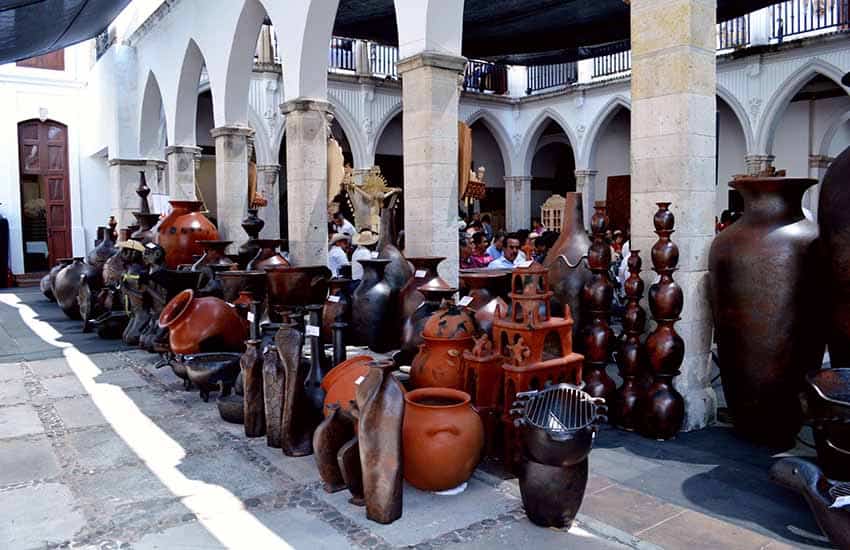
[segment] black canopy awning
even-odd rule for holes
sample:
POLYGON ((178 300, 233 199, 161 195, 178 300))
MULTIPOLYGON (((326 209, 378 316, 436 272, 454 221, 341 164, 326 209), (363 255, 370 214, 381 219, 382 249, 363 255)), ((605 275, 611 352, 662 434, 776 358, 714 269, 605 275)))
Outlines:
POLYGON ((91 38, 102 32, 131 0, 0 0, 0 64, 16 61, 48 53, 91 38))
MULTIPOLYGON (((538 64, 577 60, 629 49, 629 7, 621 0, 465 0, 462 54, 468 57, 518 64, 538 64)), ((334 31, 337 35, 393 44, 397 44, 397 28, 392 0, 340 0, 334 31)), ((722 21, 734 18, 774 3, 777 0, 718 0, 718 20, 722 21)))

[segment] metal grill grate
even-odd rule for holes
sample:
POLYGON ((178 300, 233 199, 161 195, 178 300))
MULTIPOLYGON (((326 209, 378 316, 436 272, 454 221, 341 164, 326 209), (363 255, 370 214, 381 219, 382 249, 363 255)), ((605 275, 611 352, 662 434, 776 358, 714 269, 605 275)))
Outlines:
POLYGON ((552 433, 567 432, 583 428, 593 423, 596 418, 598 401, 585 392, 576 387, 565 384, 550 387, 538 392, 527 392, 516 397, 529 399, 525 405, 525 416, 529 424, 552 433))
POLYGON ((850 483, 838 483, 829 489, 829 493, 831 497, 835 500, 841 497, 850 497, 850 483))

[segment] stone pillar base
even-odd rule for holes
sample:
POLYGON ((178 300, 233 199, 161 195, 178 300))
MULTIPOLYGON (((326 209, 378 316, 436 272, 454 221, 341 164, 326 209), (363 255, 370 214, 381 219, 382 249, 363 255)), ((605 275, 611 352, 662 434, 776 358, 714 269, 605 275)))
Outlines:
POLYGON ((771 155, 745 155, 745 161, 748 175, 754 176, 767 171, 774 167, 775 156, 771 155))
MULTIPOLYGON (((215 141, 216 155, 216 217, 220 238, 238 243, 244 241, 247 237, 241 227, 241 222, 247 212, 248 196, 248 139, 254 134, 254 130, 246 126, 224 126, 210 130, 211 135, 215 141)), ((229 249, 235 249, 235 243, 229 249)))
POLYGON ((170 198, 176 200, 196 200, 196 172, 195 167, 196 159, 200 158, 202 148, 191 146, 170 146, 165 149, 166 161, 168 165, 168 189, 170 198))
POLYGON ((531 176, 505 176, 506 210, 506 229, 511 232, 530 227, 531 219, 531 176))

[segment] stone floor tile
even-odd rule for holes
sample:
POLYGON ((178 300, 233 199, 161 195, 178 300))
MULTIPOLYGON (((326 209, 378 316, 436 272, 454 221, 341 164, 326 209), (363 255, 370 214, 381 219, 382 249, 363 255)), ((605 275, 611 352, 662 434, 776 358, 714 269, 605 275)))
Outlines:
POLYGON ((199 522, 190 522, 155 533, 148 534, 132 544, 133 550, 196 550, 200 549, 217 550, 226 548, 199 522))
POLYGON ((28 404, 5 407, 0 407, 0 439, 16 437, 33 434, 40 434, 44 432, 44 428, 35 409, 28 404))
POLYGON ((170 400, 161 394, 153 393, 148 388, 141 388, 139 389, 131 389, 125 390, 125 394, 129 397, 142 413, 152 418, 161 417, 171 417, 189 412, 179 405, 170 400))
POLYGON ((50 441, 43 436, 36 439, 25 439, 0 441, 0 485, 6 485, 36 480, 52 478, 60 474, 61 470, 57 459, 53 451, 50 441))
POLYGON ((605 448, 595 447, 591 455, 589 463, 591 474, 601 475, 621 483, 637 476, 644 472, 657 468, 659 464, 652 460, 631 454, 619 448, 605 448))
POLYGON ((265 438, 256 438, 251 441, 251 448, 256 452, 268 460, 277 468, 282 471, 290 478, 300 483, 312 483, 320 480, 314 456, 290 457, 284 455, 281 449, 269 447, 265 442, 265 438))
POLYGON ((690 550, 714 550, 720 548, 733 548, 743 550, 758 550, 764 548, 771 540, 754 532, 697 512, 685 511, 686 512, 647 530, 637 533, 640 538, 665 548, 686 548, 690 550))
POLYGON ((73 495, 67 486, 56 483, 47 483, 0 493, 0 539, 4 547, 12 549, 42 548, 49 544, 58 544, 70 539, 86 523, 82 513, 76 505, 73 495))
POLYGON ((194 416, 191 421, 183 416, 172 418, 159 418, 152 420, 162 432, 188 452, 214 447, 221 445, 218 433, 222 431, 225 423, 221 421, 213 424, 205 423, 199 423, 194 416))
POLYGON ((48 396, 52 398, 60 398, 81 396, 88 394, 80 382, 76 375, 63 376, 43 379, 41 382, 46 391, 48 396))
POLYGON ((124 388, 134 388, 145 387, 150 384, 137 373, 131 369, 119 369, 115 370, 106 371, 94 378, 94 381, 99 384, 109 384, 118 386, 124 388))
POLYGON ((234 450, 224 449, 209 453, 201 453, 185 457, 177 467, 187 478, 204 482, 208 484, 219 485, 236 496, 244 499, 268 493, 276 492, 282 488, 281 480, 275 478, 269 473, 264 471, 257 465, 246 460, 245 456, 234 450))
POLYGON ((632 535, 677 515, 682 513, 685 509, 672 505, 642 493, 628 489, 618 485, 614 485, 591 495, 585 495, 581 509, 582 513, 595 519, 611 525, 623 531, 632 535))
POLYGON ((332 549, 351 548, 352 544, 339 532, 327 523, 299 508, 268 511, 259 511, 253 514, 262 524, 274 533, 285 543, 296 549, 332 549))
POLYGON ((83 475, 75 482, 75 492, 81 500, 86 500, 88 504, 108 516, 126 511, 132 508, 142 509, 139 503, 147 501, 166 501, 177 498, 183 495, 175 495, 153 474, 143 465, 133 465, 83 475))
POLYGON ((0 382, 11 380, 21 380, 25 377, 26 373, 21 367, 20 363, 14 362, 7 363, 0 363, 0 382))
POLYGON ((66 428, 77 428, 103 425, 108 423, 92 400, 86 397, 81 398, 61 399, 54 402, 55 407, 66 428))
POLYGON ((13 379, 11 380, 0 381, 0 406, 5 406, 26 403, 30 401, 30 397, 23 380, 19 379, 13 379))
POLYGON ((586 494, 593 494, 603 490, 615 484, 614 481, 604 476, 591 474, 588 479, 588 482, 586 488, 586 494))
POLYGON ((53 358, 31 361, 27 361, 28 365, 38 377, 43 378, 69 375, 73 374, 64 357, 53 358))
POLYGON ((76 461, 80 468, 86 470, 112 468, 123 465, 133 464, 139 461, 138 457, 122 438, 109 427, 99 427, 70 433, 65 436, 66 443, 77 453, 76 461))
POLYGON ((533 524, 528 519, 524 518, 518 521, 488 529, 481 535, 471 540, 457 543, 449 543, 445 548, 455 550, 491 550, 495 548, 529 549, 534 548, 554 548, 574 550, 617 549, 626 549, 631 547, 626 546, 592 533, 578 525, 574 525, 570 530, 542 528, 533 524))

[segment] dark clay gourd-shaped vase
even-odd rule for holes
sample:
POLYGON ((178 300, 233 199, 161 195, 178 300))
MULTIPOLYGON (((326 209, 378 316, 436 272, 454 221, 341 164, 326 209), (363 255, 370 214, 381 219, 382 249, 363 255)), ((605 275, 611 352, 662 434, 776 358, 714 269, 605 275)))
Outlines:
MULTIPOLYGON (((333 336, 333 324, 338 322, 351 324, 351 306, 352 298, 350 292, 351 279, 345 278, 335 278, 328 281, 329 290, 322 312, 322 320, 321 333, 323 341, 327 342, 332 340, 333 336)), ((348 331, 346 328, 345 334, 347 337, 348 331)))
POLYGON ((741 219, 717 235, 711 247, 709 262, 711 296, 721 375, 726 400, 731 410, 736 431, 752 441, 782 448, 791 447, 803 421, 797 394, 804 388, 805 374, 820 367, 824 350, 822 300, 819 293, 823 285, 818 271, 817 248, 818 226, 804 217, 801 206, 802 193, 818 181, 811 179, 765 177, 739 177, 729 184, 743 195, 746 209, 741 219))
POLYGON ((623 318, 623 337, 619 343, 618 364, 623 383, 615 392, 610 413, 613 423, 619 427, 628 431, 636 431, 640 425, 640 406, 645 394, 642 377, 645 373, 647 363, 645 349, 640 339, 646 325, 647 315, 640 302, 644 292, 645 285, 640 275, 642 263, 638 250, 632 250, 627 262, 630 275, 623 285, 628 300, 623 318))
POLYGON ((367 346, 375 352, 386 352, 393 349, 397 339, 393 335, 400 333, 398 320, 393 314, 395 308, 391 306, 394 293, 389 283, 384 280, 384 271, 391 261, 387 259, 365 259, 360 261, 364 269, 363 277, 360 284, 354 292, 352 302, 352 329, 355 343, 367 346))
POLYGON ((404 389, 392 374, 395 367, 392 361, 376 361, 370 364, 370 372, 357 389, 357 401, 359 412, 359 444, 363 483, 368 519, 385 524, 391 523, 402 516, 402 490, 403 486, 402 467, 402 431, 404 415, 404 389))
MULTIPOLYGON (((586 255, 591 243, 584 226, 583 218, 582 193, 568 192, 565 197, 565 204, 563 212, 563 226, 560 236, 546 256, 544 264, 549 270, 548 278, 550 288, 554 294, 551 303, 553 310, 552 315, 563 316, 564 307, 568 306, 574 321, 573 330, 573 344, 582 344, 578 334, 582 326, 582 319, 581 297, 583 288, 590 280, 592 274, 586 263, 581 259, 586 255)), ((580 345, 575 347, 580 350, 580 345)))
POLYGON ((83 259, 78 257, 73 259, 72 263, 66 266, 57 274, 53 290, 54 295, 60 307, 67 317, 80 320, 81 316, 78 301, 79 288, 82 282, 81 277, 86 269, 86 265, 83 261, 83 259))
POLYGON ((428 282, 417 289, 418 293, 423 296, 424 300, 410 316, 403 320, 402 333, 402 344, 403 358, 409 361, 418 353, 420 345, 424 344, 423 331, 430 317, 441 308, 443 300, 451 298, 457 290, 436 275, 428 282))

